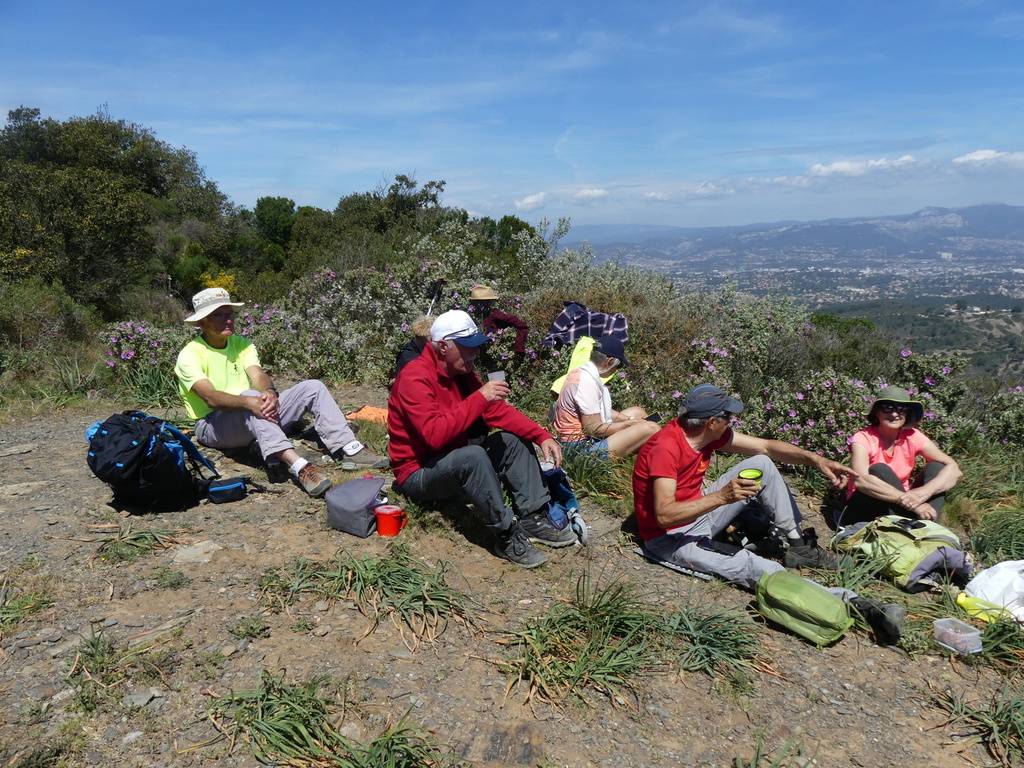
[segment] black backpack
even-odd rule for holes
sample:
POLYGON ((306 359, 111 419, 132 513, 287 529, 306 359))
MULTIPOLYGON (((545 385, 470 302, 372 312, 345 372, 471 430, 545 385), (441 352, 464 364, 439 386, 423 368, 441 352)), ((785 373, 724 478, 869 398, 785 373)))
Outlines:
POLYGON ((182 509, 195 505, 206 493, 210 479, 203 477, 202 468, 208 469, 214 477, 220 477, 212 462, 204 456, 187 436, 167 422, 139 411, 127 411, 91 425, 85 432, 88 443, 87 464, 94 474, 112 487, 116 503, 164 509, 182 509))

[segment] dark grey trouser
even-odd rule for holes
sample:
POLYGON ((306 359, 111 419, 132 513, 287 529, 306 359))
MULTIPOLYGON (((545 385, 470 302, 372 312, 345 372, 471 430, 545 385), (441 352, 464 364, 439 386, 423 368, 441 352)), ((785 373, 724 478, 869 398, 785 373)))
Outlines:
MULTIPOLYGON (((907 517, 914 517, 913 513, 898 504, 887 502, 857 491, 849 500, 838 522, 844 526, 859 522, 869 521, 884 515, 897 515, 907 517)), ((883 463, 877 463, 869 466, 869 473, 902 492, 904 486, 890 466, 883 463)), ((918 487, 929 482, 937 476, 946 465, 941 462, 933 461, 927 463, 912 487, 918 487)), ((936 511, 938 520, 941 520, 946 493, 940 493, 930 498, 928 502, 936 511)))
MULTIPOLYGON (((305 380, 279 394, 279 424, 269 421, 244 410, 215 410, 197 422, 195 430, 198 441, 205 446, 218 449, 244 448, 256 440, 264 458, 294 447, 288 435, 307 411, 314 415, 314 428, 324 445, 332 454, 354 440, 355 436, 336 402, 325 386, 319 380, 305 380)), ((240 395, 260 396, 257 390, 247 390, 240 395)))
MULTIPOLYGON (((714 575, 726 581, 753 589, 762 575, 784 569, 782 565, 744 549, 729 555, 702 548, 696 539, 713 537, 725 529, 749 502, 742 501, 718 506, 688 525, 646 542, 645 547, 659 558, 693 570, 714 575)), ((762 471, 762 487, 755 498, 772 517, 774 524, 786 533, 797 529, 799 522, 799 511, 793 496, 774 463, 765 455, 745 459, 727 471, 706 489, 706 493, 715 492, 731 482, 742 469, 755 468, 762 471)))
POLYGON ((543 508, 550 499, 536 456, 531 446, 519 437, 503 430, 487 436, 481 445, 472 445, 455 449, 425 465, 410 476, 397 489, 415 500, 430 501, 465 498, 473 504, 491 531, 506 531, 512 526, 513 513, 504 502, 502 491, 503 484, 511 497, 515 513, 521 517, 543 508))

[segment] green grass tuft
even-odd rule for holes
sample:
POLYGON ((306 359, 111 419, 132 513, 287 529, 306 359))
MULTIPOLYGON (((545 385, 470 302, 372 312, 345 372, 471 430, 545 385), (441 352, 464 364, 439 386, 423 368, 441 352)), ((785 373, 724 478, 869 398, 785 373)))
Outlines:
POLYGON ((12 628, 28 617, 46 609, 53 605, 53 600, 46 594, 40 591, 20 592, 6 580, 0 586, 0 633, 12 628))
POLYGON ((252 639, 270 636, 270 625, 260 617, 244 617, 238 621, 229 629, 229 633, 233 636, 239 639, 252 639))
POLYGON ((528 686, 527 701, 535 697, 554 703, 560 703, 570 696, 582 701, 583 692, 588 689, 607 695, 614 703, 620 691, 631 691, 633 678, 652 668, 660 659, 658 644, 654 636, 657 619, 650 609, 630 587, 616 582, 596 589, 586 574, 578 579, 575 597, 570 602, 556 604, 544 615, 527 620, 522 629, 509 633, 507 644, 512 646, 513 654, 499 665, 510 681, 510 687, 521 682, 528 686))
POLYGON ((684 671, 701 673, 714 677, 723 677, 733 685, 741 685, 748 677, 760 649, 759 631, 756 625, 745 615, 733 610, 688 606, 667 617, 664 624, 666 631, 684 641, 685 645, 681 652, 679 664, 684 671))
POLYGON ((176 541, 171 531, 162 529, 140 530, 134 530, 130 523, 122 527, 114 534, 104 539, 97 552, 97 556, 104 561, 111 563, 129 562, 151 553, 157 550, 170 548, 176 541))
POLYGON ((619 499, 627 497, 631 492, 632 461, 628 460, 621 461, 608 459, 587 452, 570 450, 565 453, 561 467, 568 476, 577 494, 619 499))
POLYGON ((399 630, 406 645, 412 650, 422 641, 433 642, 446 628, 451 619, 470 626, 473 622, 468 606, 469 599, 465 594, 449 586, 446 579, 448 565, 440 562, 434 569, 428 569, 411 555, 404 544, 393 543, 384 557, 356 557, 339 552, 332 561, 320 563, 299 559, 282 568, 269 571, 259 580, 263 599, 273 607, 282 608, 292 603, 305 593, 328 599, 354 599, 363 613, 373 620, 365 634, 369 634, 386 618, 390 618, 399 630))
POLYGON ((748 758, 736 757, 732 762, 732 768, 804 768, 815 763, 809 758, 798 759, 805 755, 801 744, 786 743, 775 755, 770 754, 764 747, 763 736, 759 734, 756 740, 752 756, 748 758))
POLYGON ((259 688, 237 692, 217 699, 210 708, 209 715, 221 733, 231 739, 232 745, 241 739, 249 744, 256 759, 264 764, 306 766, 330 766, 334 768, 376 768, 380 767, 409 768, 450 765, 454 763, 426 733, 402 721, 364 745, 343 736, 332 722, 330 702, 319 693, 327 680, 320 677, 295 685, 287 684, 283 678, 263 671, 259 688))
POLYGON ((1004 766, 1020 765, 1024 758, 1024 689, 1007 688, 990 697, 987 701, 975 704, 969 703, 964 695, 947 690, 935 697, 935 704, 946 713, 947 719, 946 725, 960 726, 959 737, 983 744, 991 756, 1004 766))
POLYGON ((191 583, 191 579, 182 572, 165 566, 157 569, 149 575, 149 579, 152 580, 156 589, 165 589, 174 590, 179 589, 191 583))
POLYGON ((1024 509, 1015 506, 998 506, 982 516, 971 538, 971 546, 981 561, 992 564, 1006 560, 1015 560, 1024 559, 1024 509))

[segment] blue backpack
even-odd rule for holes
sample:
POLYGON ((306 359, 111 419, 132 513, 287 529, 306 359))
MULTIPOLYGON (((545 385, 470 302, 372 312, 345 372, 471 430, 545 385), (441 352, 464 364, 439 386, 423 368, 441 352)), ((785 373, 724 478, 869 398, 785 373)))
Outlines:
POLYGON ((168 422, 139 411, 127 411, 94 423, 86 430, 85 437, 88 442, 87 463, 94 475, 112 487, 116 502, 151 508, 182 509, 195 505, 206 493, 211 480, 203 476, 202 469, 207 468, 214 477, 219 477, 213 463, 205 457, 188 437, 168 422))

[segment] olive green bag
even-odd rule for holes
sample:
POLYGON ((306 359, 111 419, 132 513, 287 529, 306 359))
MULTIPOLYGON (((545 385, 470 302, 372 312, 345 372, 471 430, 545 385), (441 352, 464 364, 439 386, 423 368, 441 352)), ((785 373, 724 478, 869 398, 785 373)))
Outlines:
POLYGON ((820 647, 828 645, 840 639, 854 623, 846 603, 823 587, 794 573, 787 571, 779 571, 761 576, 755 591, 755 606, 762 616, 820 647))

